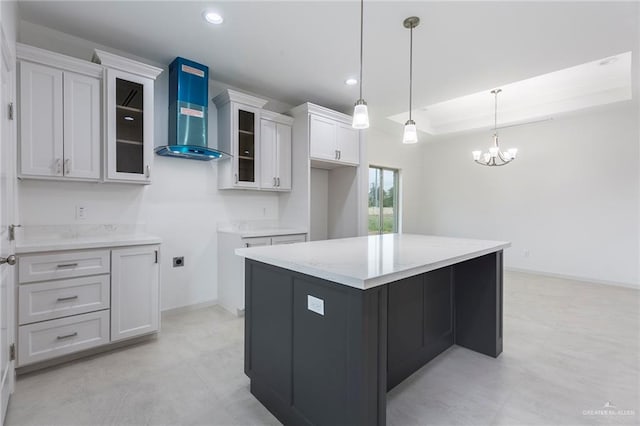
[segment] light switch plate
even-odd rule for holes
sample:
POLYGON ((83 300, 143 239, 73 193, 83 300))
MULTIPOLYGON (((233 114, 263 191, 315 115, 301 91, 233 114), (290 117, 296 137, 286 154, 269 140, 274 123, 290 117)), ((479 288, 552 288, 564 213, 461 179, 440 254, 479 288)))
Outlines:
POLYGON ((324 316, 324 300, 310 295, 307 296, 307 300, 308 310, 309 310, 318 314, 324 316))

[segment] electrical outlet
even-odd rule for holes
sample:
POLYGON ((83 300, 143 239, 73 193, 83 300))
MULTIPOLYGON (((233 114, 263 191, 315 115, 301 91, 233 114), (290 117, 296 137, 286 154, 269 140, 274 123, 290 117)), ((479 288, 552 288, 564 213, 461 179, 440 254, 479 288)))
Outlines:
POLYGON ((178 257, 174 257, 173 260, 173 267, 183 267, 184 265, 184 257, 182 256, 178 257))
POLYGON ((79 220, 85 220, 87 215, 87 210, 86 206, 81 205, 77 205, 79 206, 76 206, 76 219, 79 220))

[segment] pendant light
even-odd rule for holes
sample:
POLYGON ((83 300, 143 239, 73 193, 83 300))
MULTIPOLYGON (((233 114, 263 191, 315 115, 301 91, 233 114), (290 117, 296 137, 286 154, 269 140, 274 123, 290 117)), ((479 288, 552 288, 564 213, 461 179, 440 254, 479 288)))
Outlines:
POLYGON ((354 108, 352 127, 356 129, 365 129, 369 127, 369 118, 367 105, 362 96, 362 80, 363 58, 363 0, 361 0, 360 21, 360 87, 360 94, 359 98, 356 102, 354 108))
POLYGON ((508 164, 516 158, 517 152, 517 148, 512 148, 503 153, 500 149, 498 143, 497 116, 497 111, 498 95, 501 91, 501 89, 495 89, 490 92, 495 96, 494 111, 494 124, 493 145, 490 147, 488 152, 483 153, 480 151, 473 151, 472 153, 474 161, 480 165, 489 166, 502 166, 508 164))
POLYGON ((419 25, 420 19, 414 16, 406 18, 403 23, 403 27, 410 29, 410 49, 409 95, 409 119, 405 124, 403 138, 403 144, 414 144, 418 142, 417 131, 415 123, 412 119, 412 63, 413 41, 413 29, 419 25))

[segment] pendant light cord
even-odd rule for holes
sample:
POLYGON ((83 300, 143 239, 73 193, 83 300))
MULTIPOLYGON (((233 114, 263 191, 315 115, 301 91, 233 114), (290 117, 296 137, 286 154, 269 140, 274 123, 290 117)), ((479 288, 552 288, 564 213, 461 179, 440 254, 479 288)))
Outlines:
POLYGON ((363 64, 363 4, 364 0, 361 0, 361 21, 360 42, 360 94, 359 99, 362 99, 362 86, 363 64))
POLYGON ((410 28, 410 63, 409 88, 409 119, 411 122, 412 118, 412 55, 413 47, 412 49, 413 35, 412 37, 414 25, 413 27, 413 24, 410 28))

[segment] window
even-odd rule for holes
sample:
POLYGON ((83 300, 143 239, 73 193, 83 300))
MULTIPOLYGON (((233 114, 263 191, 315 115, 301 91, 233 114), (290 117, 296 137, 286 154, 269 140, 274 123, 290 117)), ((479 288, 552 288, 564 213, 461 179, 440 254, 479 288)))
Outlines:
POLYGON ((370 166, 369 171, 368 217, 368 230, 369 234, 393 233, 398 232, 399 205, 398 201, 399 185, 399 174, 398 170, 380 167, 370 166))

